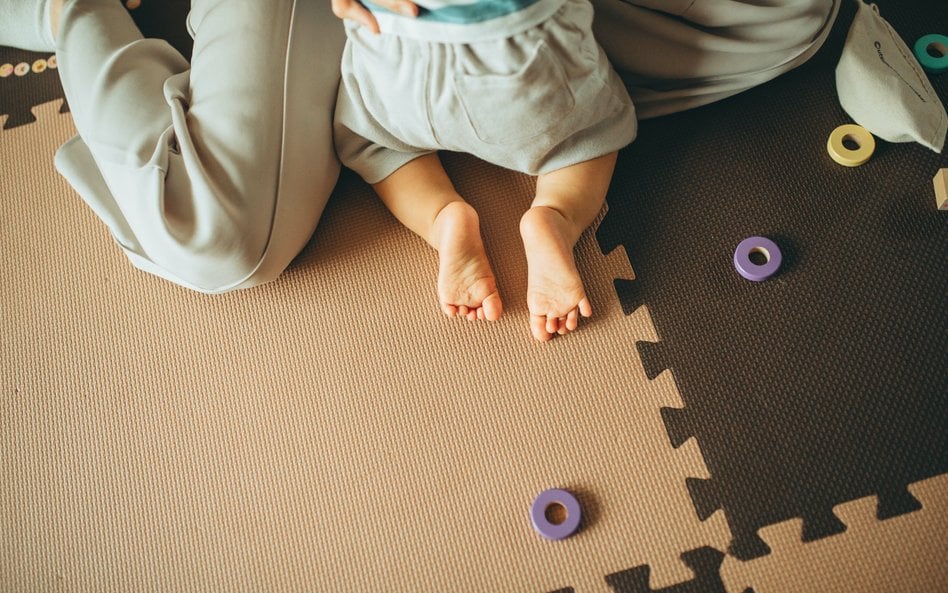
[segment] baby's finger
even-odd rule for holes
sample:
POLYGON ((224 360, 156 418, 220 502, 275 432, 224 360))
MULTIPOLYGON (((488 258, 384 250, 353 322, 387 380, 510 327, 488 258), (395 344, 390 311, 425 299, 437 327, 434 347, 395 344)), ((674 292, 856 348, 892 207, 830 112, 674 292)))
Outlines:
POLYGON ((374 34, 378 34, 380 31, 377 21, 370 11, 355 0, 332 0, 332 6, 333 12, 338 18, 353 20, 366 27, 374 34))

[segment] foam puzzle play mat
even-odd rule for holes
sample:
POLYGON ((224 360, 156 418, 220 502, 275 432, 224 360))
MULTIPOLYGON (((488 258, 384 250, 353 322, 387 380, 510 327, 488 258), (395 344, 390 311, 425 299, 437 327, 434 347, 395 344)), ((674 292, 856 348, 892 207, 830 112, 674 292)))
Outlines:
MULTIPOLYGON (((596 314, 571 335, 542 344, 531 339, 525 297, 527 273, 517 223, 533 197, 534 179, 458 154, 442 155, 448 173, 477 211, 506 307, 503 319, 487 324, 445 318, 434 294, 438 254, 395 220, 363 181, 345 171, 311 241, 277 282, 216 297, 195 293, 132 268, 103 225, 53 168, 53 153, 76 132, 59 83, 56 56, 0 47, 0 273, 0 591, 312 591, 578 593, 948 592, 948 215, 937 202, 948 157, 920 146, 860 137, 851 120, 838 103, 833 74, 855 7, 845 2, 832 34, 818 54, 803 66, 769 83, 707 107, 642 122, 637 140, 621 153, 605 210, 576 246, 576 259, 596 314)), ((948 35, 948 13, 940 1, 878 2, 881 12, 910 47, 928 35, 948 35)), ((184 23, 188 2, 126 2, 145 35, 164 37, 186 55, 191 51, 184 23)), ((928 79, 942 101, 948 99, 948 72, 937 72, 939 37, 920 42, 932 65, 928 79)))

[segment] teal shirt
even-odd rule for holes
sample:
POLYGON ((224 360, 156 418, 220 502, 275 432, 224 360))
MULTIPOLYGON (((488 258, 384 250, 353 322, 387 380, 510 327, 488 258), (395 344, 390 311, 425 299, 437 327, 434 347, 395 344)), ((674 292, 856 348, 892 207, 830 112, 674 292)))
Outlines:
POLYGON ((381 31, 385 33, 445 43, 464 43, 512 36, 538 24, 553 15, 564 4, 564 0, 414 0, 420 9, 417 17, 408 17, 392 12, 374 4, 369 0, 363 0, 363 4, 377 17, 381 31))
MULTIPOLYGON (((479 0, 473 3, 444 5, 437 8, 429 8, 424 6, 424 0, 420 0, 416 3, 419 7, 417 21, 462 24, 479 23, 491 20, 521 11, 538 2, 538 0, 479 0)), ((393 14, 389 11, 365 0, 364 5, 373 12, 393 14)), ((437 4, 448 4, 448 2, 440 2, 437 4)))

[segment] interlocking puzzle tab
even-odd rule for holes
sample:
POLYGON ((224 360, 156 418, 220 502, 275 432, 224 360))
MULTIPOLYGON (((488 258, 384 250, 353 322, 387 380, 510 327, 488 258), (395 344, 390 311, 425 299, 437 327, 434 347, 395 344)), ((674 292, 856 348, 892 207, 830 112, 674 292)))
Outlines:
POLYGON ((719 571, 725 556, 722 552, 710 547, 702 547, 681 554, 682 562, 691 569, 695 576, 693 580, 668 587, 659 589, 650 589, 650 570, 648 566, 641 566, 628 570, 606 576, 606 580, 615 593, 726 593, 719 571))
POLYGON ((948 168, 943 168, 934 176, 933 181, 937 208, 940 210, 948 210, 948 168))
POLYGON ((721 577, 729 593, 740 593, 750 586, 755 593, 811 593, 815 591, 858 591, 862 593, 884 593, 895 591, 906 593, 926 593, 948 590, 948 544, 945 539, 948 528, 948 474, 909 485, 909 491, 923 503, 918 511, 883 520, 878 518, 883 512, 876 497, 863 498, 837 506, 833 510, 846 528, 843 533, 809 543, 803 541, 800 520, 793 520, 761 529, 761 535, 773 550, 771 555, 744 562, 728 556, 721 566, 721 577))
MULTIPOLYGON (((703 546, 681 554, 682 563, 690 569, 695 576, 692 580, 653 590, 650 585, 652 571, 648 565, 642 565, 629 569, 606 575, 605 580, 613 593, 727 593, 720 576, 720 568, 725 557, 723 553, 711 547, 703 546)), ((574 588, 566 587, 549 593, 577 593, 574 588)))
MULTIPOLYGON (((0 116, 5 115, 9 116, 2 129, 9 129, 37 121, 31 110, 38 105, 59 99, 65 99, 65 95, 56 69, 50 67, 26 69, 19 72, 15 71, 7 76, 0 78, 0 92, 4 98, 0 106, 0 116)), ((12 48, 0 48, 0 64, 27 64, 31 65, 41 63, 47 64, 55 58, 48 53, 31 52, 12 48)), ((59 113, 68 112, 68 107, 64 101, 59 113)))

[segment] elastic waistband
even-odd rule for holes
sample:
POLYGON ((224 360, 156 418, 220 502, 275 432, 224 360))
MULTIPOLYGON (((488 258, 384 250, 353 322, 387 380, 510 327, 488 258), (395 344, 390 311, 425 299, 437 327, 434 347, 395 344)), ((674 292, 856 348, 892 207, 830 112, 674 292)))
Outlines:
POLYGON ((376 15, 382 34, 391 34, 439 43, 470 43, 510 37, 537 25, 552 16, 567 0, 484 0, 469 4, 441 4, 436 8, 420 8, 418 16, 413 18, 400 15, 377 6, 367 1, 363 3, 376 15))

